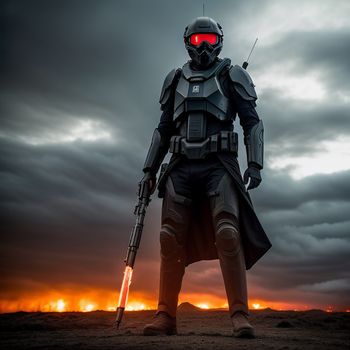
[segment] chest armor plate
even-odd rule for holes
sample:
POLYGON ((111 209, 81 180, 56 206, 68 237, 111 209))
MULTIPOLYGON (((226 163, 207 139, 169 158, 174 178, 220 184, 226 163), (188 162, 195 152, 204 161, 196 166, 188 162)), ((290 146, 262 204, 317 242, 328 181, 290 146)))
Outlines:
POLYGON ((218 77, 223 68, 231 63, 229 59, 224 59, 209 69, 204 71, 197 71, 191 70, 188 62, 183 66, 182 73, 175 92, 174 111, 174 119, 175 121, 194 114, 198 115, 200 113, 208 113, 223 121, 229 120, 231 116, 228 115, 228 111, 229 101, 222 91, 218 77))

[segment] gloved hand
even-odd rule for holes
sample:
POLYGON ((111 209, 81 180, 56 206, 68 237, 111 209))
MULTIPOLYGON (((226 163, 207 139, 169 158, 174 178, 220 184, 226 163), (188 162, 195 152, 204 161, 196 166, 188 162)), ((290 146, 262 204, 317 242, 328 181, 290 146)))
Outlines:
POLYGON ((156 188, 156 176, 154 175, 150 172, 146 172, 140 182, 140 188, 142 188, 144 183, 148 186, 151 195, 153 194, 156 188))
POLYGON ((245 172, 243 177, 244 181, 244 184, 248 184, 249 178, 250 180, 249 185, 247 189, 248 190, 258 187, 261 182, 261 179, 260 170, 257 166, 253 164, 249 164, 248 167, 245 172))

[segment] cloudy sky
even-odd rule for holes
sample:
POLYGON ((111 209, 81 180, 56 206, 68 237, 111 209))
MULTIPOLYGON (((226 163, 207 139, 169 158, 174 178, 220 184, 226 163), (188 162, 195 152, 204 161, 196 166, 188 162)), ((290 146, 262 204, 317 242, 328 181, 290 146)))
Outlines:
MULTIPOLYGON (((181 67, 187 58, 182 39, 184 27, 194 18, 202 14, 202 1, 13 1, 1 3, 0 80, 0 151, 1 261, 0 311, 55 308, 58 299, 64 300, 67 309, 83 309, 88 305, 106 309, 116 304, 124 267, 123 260, 134 219, 132 212, 136 197, 136 186, 151 137, 160 117, 158 98, 164 77, 173 67, 181 67)), ((274 246, 248 274, 250 303, 280 308, 323 308, 345 309, 350 307, 350 217, 350 69, 350 4, 348 0, 287 1, 207 1, 205 13, 220 22, 224 30, 224 48, 220 57, 230 57, 235 65, 245 60, 256 37, 259 39, 248 69, 255 83, 259 98, 257 110, 265 125, 266 158, 262 185, 252 193, 256 210, 274 246)), ((154 198, 149 209, 141 247, 136 263, 129 302, 143 302, 147 306, 155 306, 158 296, 160 199, 154 198)), ((225 302, 225 293, 218 260, 200 262, 187 267, 180 301, 222 306, 225 302)), ((243 147, 239 158, 243 171, 246 165, 243 147)))

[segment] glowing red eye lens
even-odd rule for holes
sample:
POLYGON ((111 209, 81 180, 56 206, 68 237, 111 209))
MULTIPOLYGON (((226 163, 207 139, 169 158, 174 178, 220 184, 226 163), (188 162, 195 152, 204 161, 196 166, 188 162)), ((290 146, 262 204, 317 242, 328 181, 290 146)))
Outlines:
POLYGON ((195 46, 196 46, 200 45, 203 41, 207 41, 209 44, 213 45, 217 43, 217 36, 216 34, 208 33, 198 33, 200 34, 195 34, 191 35, 190 39, 190 43, 195 46))

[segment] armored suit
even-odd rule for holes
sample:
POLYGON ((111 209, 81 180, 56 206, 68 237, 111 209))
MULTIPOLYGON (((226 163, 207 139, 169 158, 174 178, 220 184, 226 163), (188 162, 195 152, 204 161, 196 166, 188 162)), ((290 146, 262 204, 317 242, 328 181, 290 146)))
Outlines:
MULTIPOLYGON (((145 176, 143 180, 154 186, 155 176, 167 152, 173 153, 168 166, 163 166, 158 183, 159 196, 163 199, 160 239, 161 249, 161 259, 159 301, 157 314, 165 314, 175 320, 177 304, 185 266, 198 260, 219 258, 231 316, 247 317, 248 313, 246 271, 269 249, 271 245, 255 214, 247 191, 244 185, 237 160, 238 136, 234 130, 234 122, 238 113, 243 130, 247 154, 248 168, 244 175, 246 183, 250 180, 249 189, 258 186, 261 180, 260 171, 263 167, 263 125, 255 110, 257 96, 251 78, 244 69, 231 63, 227 58, 221 59, 217 57, 222 47, 222 31, 219 24, 207 17, 199 17, 186 29, 184 37, 186 46, 192 59, 180 69, 172 70, 165 79, 160 97, 161 108, 163 112, 158 126, 155 130, 143 169, 145 176), (203 41, 197 46, 196 41, 203 41), (214 33, 216 37, 210 37, 214 33)), ((251 326, 245 322, 247 333, 252 334, 251 326)), ((150 333, 150 324, 144 334, 150 333)))

